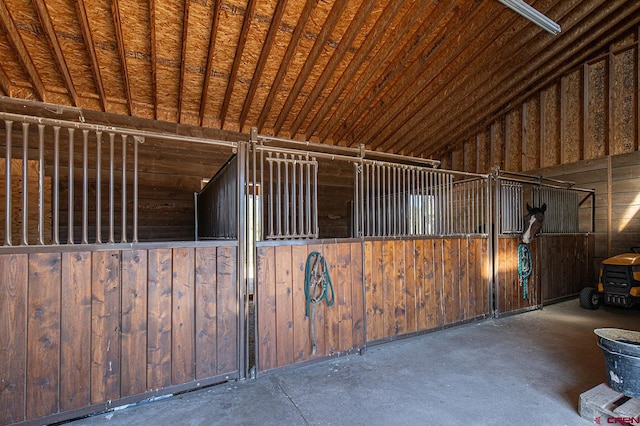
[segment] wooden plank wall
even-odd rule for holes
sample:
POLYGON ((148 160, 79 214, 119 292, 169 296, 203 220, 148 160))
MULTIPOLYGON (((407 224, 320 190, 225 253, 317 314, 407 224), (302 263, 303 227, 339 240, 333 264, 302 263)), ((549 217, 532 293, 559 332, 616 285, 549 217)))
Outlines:
POLYGON ((582 288, 593 285, 591 278, 593 274, 594 238, 593 234, 575 235, 548 235, 538 235, 531 243, 530 247, 533 269, 527 285, 528 298, 523 299, 523 288, 518 276, 518 246, 521 242, 520 238, 506 237, 499 237, 496 252, 496 309, 498 315, 531 309, 546 303, 577 295, 582 288))
POLYGON ((608 51, 599 51, 585 62, 572 65, 540 90, 522 95, 501 108, 497 108, 495 114, 472 134, 449 146, 433 157, 442 161, 442 168, 484 173, 490 172, 491 167, 496 166, 509 171, 534 171, 540 168, 569 164, 584 160, 591 160, 611 155, 630 153, 638 150, 640 135, 638 115, 640 101, 638 94, 640 75, 638 48, 638 26, 634 27, 608 46, 608 51))
POLYGON ((257 250, 257 276, 255 297, 256 313, 257 371, 262 372, 297 363, 350 352, 364 347, 364 299, 362 283, 362 242, 329 242, 315 241, 309 244, 293 244, 286 242, 259 246, 257 250), (317 341, 317 352, 313 356, 310 329, 310 318, 305 316, 305 266, 308 255, 313 252, 319 252, 325 257, 335 292, 335 304, 329 308, 324 302, 316 304, 315 323, 315 333, 317 341))
MULTIPOLYGON (((596 197, 594 240, 594 274, 598 272, 600 262, 605 258, 622 253, 629 252, 630 247, 640 245, 640 176, 640 150, 626 154, 610 155, 596 159, 577 162, 569 165, 557 166, 540 169, 536 172, 548 177, 576 182, 578 187, 595 189, 596 197)), ((590 203, 586 203, 580 212, 581 231, 589 231, 591 220, 590 203)), ((593 275, 590 285, 595 285, 597 277, 593 275)))
POLYGON ((476 238, 436 238, 432 239, 393 240, 374 240, 364 242, 364 269, 366 289, 367 342, 382 341, 404 335, 438 328, 489 315, 488 291, 489 275, 487 270, 488 239, 476 238))
POLYGON ((0 330, 0 424, 10 424, 35 419, 43 422, 58 421, 159 395, 238 377, 236 247, 231 244, 205 247, 51 252, 23 254, 0 254, 0 322, 5 325, 0 330))

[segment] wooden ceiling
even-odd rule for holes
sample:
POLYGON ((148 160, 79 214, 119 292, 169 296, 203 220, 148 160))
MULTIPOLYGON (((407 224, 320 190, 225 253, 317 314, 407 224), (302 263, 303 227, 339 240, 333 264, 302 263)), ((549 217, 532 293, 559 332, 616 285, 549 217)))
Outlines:
POLYGON ((427 157, 473 132, 480 125, 600 51, 616 37, 640 21, 640 2, 626 0, 526 0, 562 26, 561 34, 553 36, 493 0, 115 0, 1 0, 0 5, 0 95, 79 107, 83 109, 240 132, 256 126, 260 133, 346 146, 364 144, 369 149, 427 157))

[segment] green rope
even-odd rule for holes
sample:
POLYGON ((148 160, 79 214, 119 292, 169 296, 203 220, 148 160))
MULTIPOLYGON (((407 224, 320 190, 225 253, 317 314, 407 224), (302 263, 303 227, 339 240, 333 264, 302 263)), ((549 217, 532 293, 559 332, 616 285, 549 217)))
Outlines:
POLYGON ((523 290, 522 299, 528 299, 528 293, 527 286, 528 278, 531 274, 532 270, 532 263, 531 256, 528 244, 522 243, 518 245, 518 271, 523 290))
POLYGON ((315 338, 314 324, 315 320, 315 305, 325 299, 328 308, 334 304, 334 291, 326 262, 323 256, 317 252, 312 252, 307 259, 305 267, 305 284, 304 289, 306 302, 305 317, 311 317, 312 354, 315 355, 317 346, 317 342, 315 338))

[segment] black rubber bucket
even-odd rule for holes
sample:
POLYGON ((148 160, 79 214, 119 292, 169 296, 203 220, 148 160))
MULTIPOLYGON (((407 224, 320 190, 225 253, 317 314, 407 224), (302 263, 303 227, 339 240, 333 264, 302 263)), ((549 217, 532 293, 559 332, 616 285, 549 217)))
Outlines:
POLYGON ((602 350, 604 354, 608 385, 614 390, 630 397, 640 397, 640 332, 611 328, 602 328, 593 330, 598 337, 598 345, 602 350))

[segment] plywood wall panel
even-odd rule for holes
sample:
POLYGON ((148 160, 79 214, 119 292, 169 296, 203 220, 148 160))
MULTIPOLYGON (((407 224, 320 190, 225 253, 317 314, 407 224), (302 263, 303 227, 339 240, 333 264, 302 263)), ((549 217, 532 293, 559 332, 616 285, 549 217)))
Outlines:
POLYGON ((522 110, 517 108, 511 110, 508 114, 506 119, 505 152, 505 169, 509 171, 518 171, 522 170, 522 161, 523 157, 522 152, 522 137, 523 133, 522 120, 522 110))
POLYGON ((601 60, 587 66, 587 82, 586 86, 587 96, 586 100, 587 108, 586 114, 587 130, 585 141, 585 149, 584 156, 589 159, 599 157, 608 154, 608 108, 609 108, 607 91, 608 89, 608 64, 606 60, 601 60))
POLYGON ((531 170, 539 167, 540 163, 540 131, 541 127, 540 120, 540 101, 538 97, 532 97, 522 105, 523 144, 522 153, 523 157, 522 164, 524 170, 531 170))
POLYGON ((560 89, 559 84, 554 84, 541 92, 541 123, 542 127, 541 138, 541 166, 543 167, 555 165, 560 163, 560 89))
POLYGON ((583 82, 583 75, 582 70, 576 70, 563 77, 561 83, 561 138, 560 142, 561 146, 561 163, 564 164, 574 162, 582 159, 583 155, 583 94, 582 90, 583 82))
POLYGON ((611 94, 611 134, 610 153, 614 155, 631 152, 637 150, 637 138, 636 134, 637 120, 637 91, 636 87, 637 81, 637 48, 633 47, 618 53, 612 54, 611 59, 612 87, 610 88, 611 94))

